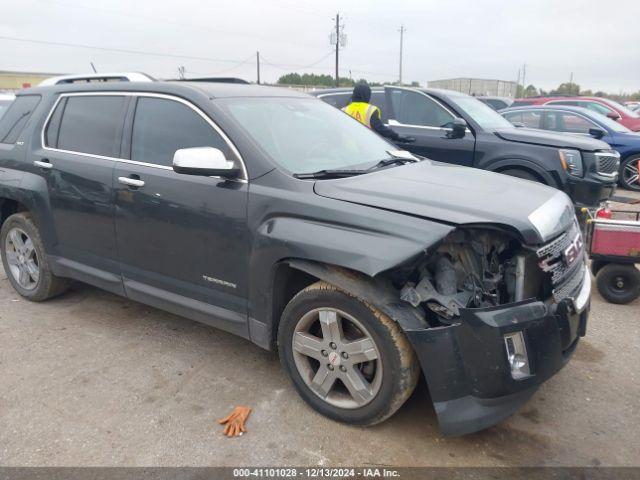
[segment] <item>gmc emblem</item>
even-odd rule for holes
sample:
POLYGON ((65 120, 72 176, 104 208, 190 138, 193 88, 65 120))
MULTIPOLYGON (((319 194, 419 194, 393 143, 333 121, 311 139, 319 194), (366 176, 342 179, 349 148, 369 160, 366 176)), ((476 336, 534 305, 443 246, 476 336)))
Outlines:
POLYGON ((563 258, 568 266, 574 265, 575 261, 579 259, 583 249, 583 242, 580 234, 578 234, 568 247, 563 251, 563 258))

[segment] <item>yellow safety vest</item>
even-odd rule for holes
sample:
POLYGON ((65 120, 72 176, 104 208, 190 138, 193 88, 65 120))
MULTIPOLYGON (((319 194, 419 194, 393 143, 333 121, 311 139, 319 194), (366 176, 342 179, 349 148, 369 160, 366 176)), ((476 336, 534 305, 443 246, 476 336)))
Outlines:
POLYGON ((371 119, 376 112, 377 112, 380 117, 380 112, 378 107, 365 102, 352 102, 341 110, 371 129, 371 119))

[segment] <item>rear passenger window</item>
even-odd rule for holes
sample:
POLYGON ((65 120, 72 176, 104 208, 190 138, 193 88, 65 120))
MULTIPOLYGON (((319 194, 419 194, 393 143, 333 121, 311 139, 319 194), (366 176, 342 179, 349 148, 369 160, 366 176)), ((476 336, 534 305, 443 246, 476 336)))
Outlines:
POLYGON ((66 97, 60 100, 57 105, 46 127, 45 134, 45 146, 53 148, 57 148, 58 143, 58 139, 59 129, 63 111, 66 104, 66 97))
POLYGON ((235 158, 224 140, 202 117, 189 107, 176 101, 157 98, 140 97, 137 102, 134 120, 131 147, 131 160, 164 166, 172 166, 174 153, 179 149, 208 146, 220 149, 228 159, 235 158))
POLYGON ((117 157, 119 154, 120 140, 125 103, 125 96, 118 96, 106 95, 102 96, 69 96, 63 111, 58 134, 57 148, 63 150, 112 157, 117 157))
POLYGON ((0 121, 0 143, 13 144, 16 142, 20 134, 24 128, 31 115, 41 100, 41 96, 37 95, 21 95, 16 98, 7 110, 0 121))

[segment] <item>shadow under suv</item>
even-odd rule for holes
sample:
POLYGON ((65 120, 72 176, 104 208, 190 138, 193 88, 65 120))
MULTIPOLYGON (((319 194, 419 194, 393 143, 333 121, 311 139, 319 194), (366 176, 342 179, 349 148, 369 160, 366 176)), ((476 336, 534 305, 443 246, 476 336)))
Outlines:
MULTIPOLYGON (((494 110, 472 96, 447 90, 387 86, 372 88, 371 103, 381 108, 384 123, 401 135, 416 138, 414 143, 401 144, 402 148, 433 160, 493 171, 549 185, 566 192, 577 206, 596 207, 612 195, 618 179, 619 154, 602 141, 590 138, 577 138, 573 136, 515 127, 494 110)), ((339 109, 350 103, 352 89, 341 88, 315 91, 310 93, 339 109)))
POLYGON ((423 160, 397 148, 337 110, 312 97, 289 90, 237 84, 151 81, 49 86, 22 91, 0 122, 0 248, 4 268, 14 289, 28 300, 41 301, 63 293, 72 279, 232 332, 266 349, 276 350, 296 389, 311 406, 331 419, 368 426, 390 417, 411 394, 422 371, 443 432, 458 435, 486 428, 514 412, 568 361, 586 330, 591 282, 572 205, 566 194, 542 185, 484 171, 423 160))

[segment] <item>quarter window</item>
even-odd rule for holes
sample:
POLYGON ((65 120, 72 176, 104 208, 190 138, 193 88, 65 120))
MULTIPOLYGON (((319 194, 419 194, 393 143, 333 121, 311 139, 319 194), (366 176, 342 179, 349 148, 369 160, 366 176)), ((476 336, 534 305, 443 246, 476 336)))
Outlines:
POLYGON ((140 97, 137 102, 134 120, 131 147, 131 160, 164 166, 172 166, 174 153, 179 149, 208 146, 220 149, 228 159, 234 158, 227 143, 202 117, 189 107, 179 102, 160 98, 140 97))
MULTIPOLYGON (((106 96, 72 96, 68 97, 63 111, 59 129, 57 145, 53 143, 58 149, 82 153, 113 157, 117 157, 119 153, 122 122, 124 114, 125 96, 106 96)), ((52 135, 47 130, 47 142, 53 141, 52 135)), ((54 112, 53 121, 57 112, 54 112)))
POLYGON ((426 96, 416 92, 405 90, 391 90, 391 102, 395 116, 395 120, 403 124, 434 127, 442 127, 446 125, 455 118, 434 101, 426 96))
POLYGON ((523 125, 527 128, 532 128, 537 129, 541 128, 540 122, 541 116, 539 112, 525 111, 520 112, 516 112, 506 113, 504 115, 510 122, 515 123, 519 123, 523 125))
POLYGON ((40 101, 41 97, 38 95, 22 95, 17 97, 9 107, 3 116, 0 122, 0 143, 13 144, 15 143, 30 117, 40 101))

